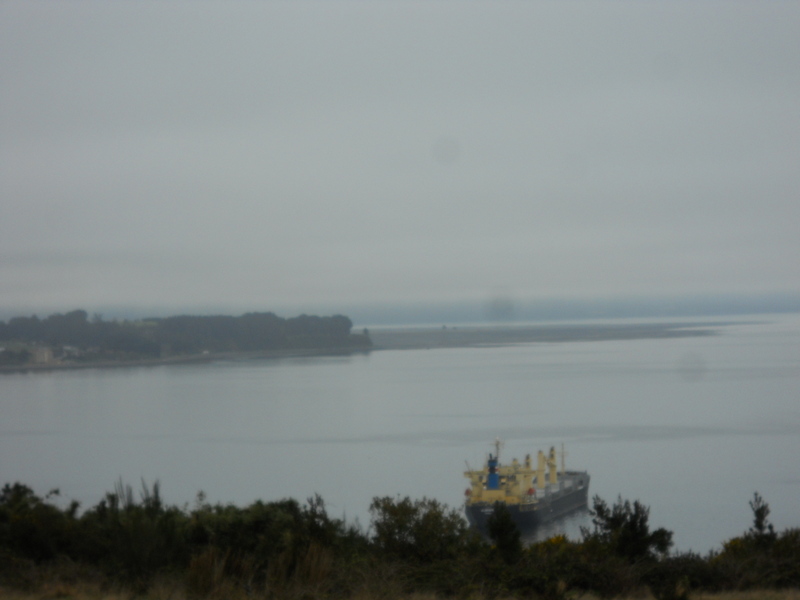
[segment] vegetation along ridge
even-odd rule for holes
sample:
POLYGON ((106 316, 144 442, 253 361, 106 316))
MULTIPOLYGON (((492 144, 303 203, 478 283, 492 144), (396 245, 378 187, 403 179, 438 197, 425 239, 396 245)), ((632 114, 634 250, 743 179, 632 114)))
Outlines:
POLYGON ((691 552, 671 553, 672 532, 649 527, 649 509, 644 504, 621 499, 610 505, 598 497, 593 498, 592 526, 584 529, 578 542, 559 536, 524 547, 505 507, 498 503, 490 521, 488 542, 471 530, 459 512, 430 498, 375 497, 370 505, 371 523, 367 530, 330 516, 321 497, 315 496, 302 504, 292 499, 254 503, 245 507, 207 503, 201 492, 192 508, 164 505, 158 482, 150 487, 143 482, 139 495, 121 481, 98 504, 80 513, 77 501, 59 508, 57 489, 42 498, 22 483, 6 484, 0 492, 0 596, 15 598, 196 598, 331 599, 414 598, 528 598, 537 599, 634 597, 672 600, 681 598, 776 599, 797 598, 800 587, 800 528, 776 532, 768 521, 769 505, 756 493, 750 503, 754 521, 748 530, 704 556, 691 552))

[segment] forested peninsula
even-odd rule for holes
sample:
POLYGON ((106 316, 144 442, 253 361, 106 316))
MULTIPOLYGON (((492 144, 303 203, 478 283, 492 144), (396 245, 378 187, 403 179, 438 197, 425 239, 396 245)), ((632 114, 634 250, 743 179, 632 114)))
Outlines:
POLYGON ((324 316, 301 315, 291 318, 282 318, 271 312, 254 312, 236 316, 173 316, 164 318, 156 317, 139 320, 104 320, 100 314, 90 318, 85 310, 75 310, 64 314, 54 314, 42 319, 36 316, 11 318, 8 322, 0 321, 0 369, 54 368, 76 366, 139 364, 193 360, 210 360, 216 356, 244 355, 305 354, 324 351, 350 351, 370 348, 372 344, 366 331, 359 334, 351 333, 352 321, 344 315, 324 316))

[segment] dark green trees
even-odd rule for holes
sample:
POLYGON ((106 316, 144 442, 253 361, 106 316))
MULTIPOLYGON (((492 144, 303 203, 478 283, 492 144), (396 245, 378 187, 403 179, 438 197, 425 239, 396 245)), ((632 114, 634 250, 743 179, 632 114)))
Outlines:
POLYGON ((53 565, 72 569, 70 577, 90 575, 114 586, 120 585, 142 592, 160 577, 169 577, 183 584, 190 598, 251 597, 255 598, 398 597, 414 594, 434 594, 444 597, 525 597, 561 599, 572 593, 587 593, 606 598, 648 588, 658 600, 679 600, 699 591, 800 587, 800 529, 775 532, 768 522, 769 506, 758 494, 752 499, 753 527, 706 557, 690 553, 667 554, 672 535, 664 529, 650 530, 647 506, 618 499, 612 507, 597 497, 592 503, 593 529, 584 531, 583 541, 570 541, 562 535, 524 547, 504 505, 497 506, 489 525, 493 546, 469 530, 460 512, 431 499, 373 498, 368 533, 329 516, 318 495, 303 505, 294 500, 258 501, 246 507, 206 503, 201 495, 193 508, 169 506, 162 502, 159 486, 143 484, 138 494, 120 481, 100 503, 79 515, 77 502, 61 509, 54 502, 55 491, 42 498, 22 483, 6 484, 0 491, 0 585, 34 588, 53 565))
POLYGON ((460 514, 435 500, 425 498, 413 502, 410 498, 396 499, 389 497, 375 498, 372 502, 370 509, 374 533, 373 540, 378 549, 386 555, 399 559, 426 562, 448 559, 454 559, 462 553, 475 538, 460 514))
POLYGON ((585 542, 601 544, 614 554, 633 562, 646 559, 654 559, 667 553, 672 544, 672 532, 662 528, 651 532, 649 526, 649 509, 637 500, 633 504, 619 497, 616 503, 610 508, 598 495, 593 500, 593 507, 590 512, 592 516, 593 530, 583 529, 585 542))
POLYGON ((37 316, 12 318, 7 324, 0 321, 0 343, 9 342, 22 348, 8 346, 0 355, 0 365, 19 365, 31 361, 32 355, 25 346, 45 346, 53 350, 55 357, 68 361, 129 360, 208 353, 269 351, 278 350, 332 349, 372 346, 366 334, 351 335, 352 321, 344 315, 325 317, 306 315, 285 319, 270 313, 248 313, 238 317, 220 315, 208 316, 185 315, 136 321, 104 321, 99 314, 89 321, 85 310, 77 310, 64 314, 53 314, 41 321, 37 316))
POLYGON ((0 554, 4 551, 12 555, 39 561, 51 560, 60 555, 70 552, 74 547, 75 522, 78 504, 73 501, 65 511, 60 509, 46 500, 58 495, 58 490, 51 491, 45 499, 40 498, 27 486, 20 483, 4 484, 0 494, 0 554))
POLYGON ((496 502, 494 506, 493 512, 489 518, 488 523, 489 536, 495 546, 498 553, 507 564, 512 564, 518 561, 522 554, 523 549, 522 545, 520 532, 513 520, 510 512, 504 503, 496 502))

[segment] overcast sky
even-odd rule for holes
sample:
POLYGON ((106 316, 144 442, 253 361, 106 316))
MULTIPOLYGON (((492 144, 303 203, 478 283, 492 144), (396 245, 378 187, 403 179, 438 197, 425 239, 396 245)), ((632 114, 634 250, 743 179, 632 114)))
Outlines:
POLYGON ((46 2, 1 0, 0 22, 0 308, 61 309, 124 306, 228 307, 232 311, 341 306, 354 303, 479 300, 500 295, 516 299, 618 297, 646 295, 800 293, 800 3, 796 2, 185 2, 46 2))

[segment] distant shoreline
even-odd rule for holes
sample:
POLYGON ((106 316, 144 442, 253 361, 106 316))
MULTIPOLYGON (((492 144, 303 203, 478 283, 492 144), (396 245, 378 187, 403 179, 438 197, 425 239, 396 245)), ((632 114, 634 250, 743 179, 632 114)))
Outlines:
POLYGON ((403 350, 447 348, 494 347, 534 343, 555 343, 696 337, 719 335, 718 328, 733 324, 729 322, 707 323, 675 322, 677 323, 541 325, 507 326, 486 326, 399 328, 377 329, 370 332, 373 346, 359 346, 193 354, 154 359, 119 361, 76 362, 1 366, 0 373, 17 373, 88 369, 101 369, 211 363, 222 361, 237 361, 358 354, 384 350, 403 350))
POLYGON ((371 351, 371 347, 335 347, 331 348, 272 350, 262 351, 211 353, 184 355, 154 359, 145 359, 125 361, 108 361, 53 363, 20 365, 8 365, 0 366, 0 373, 18 373, 89 369, 104 369, 159 366, 189 364, 200 364, 223 361, 243 361, 250 360, 341 355, 357 354, 371 351))
POLYGON ((566 324, 490 326, 403 328, 369 331, 375 350, 481 347, 502 346, 535 343, 554 343, 695 337, 719 335, 718 328, 733 324, 732 322, 677 322, 673 323, 611 324, 566 324))

